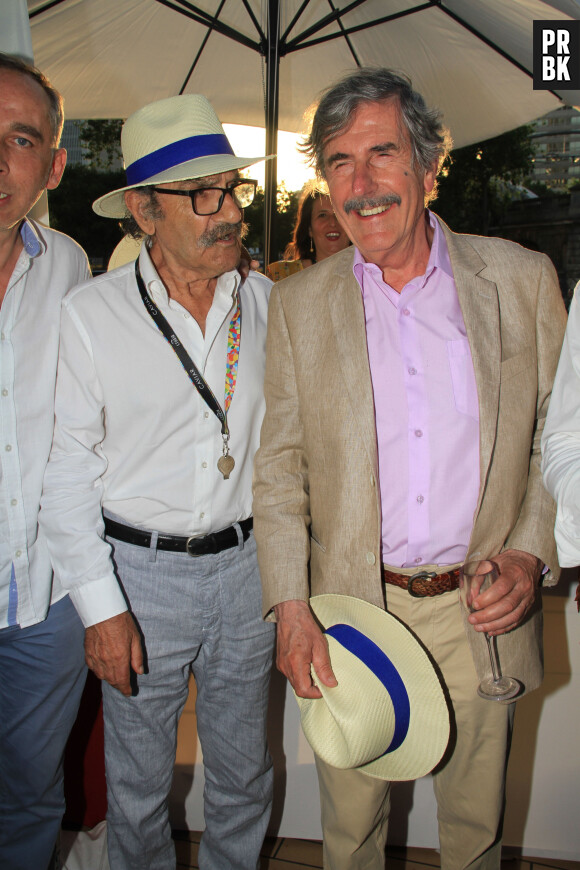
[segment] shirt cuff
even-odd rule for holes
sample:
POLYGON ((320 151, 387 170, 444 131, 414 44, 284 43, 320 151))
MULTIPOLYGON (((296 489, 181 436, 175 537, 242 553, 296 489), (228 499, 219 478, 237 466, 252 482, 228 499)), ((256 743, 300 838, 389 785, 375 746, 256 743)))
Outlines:
POLYGON ((106 577, 96 580, 92 580, 69 591, 70 598, 74 605, 85 628, 113 617, 128 610, 126 601, 115 577, 106 577))

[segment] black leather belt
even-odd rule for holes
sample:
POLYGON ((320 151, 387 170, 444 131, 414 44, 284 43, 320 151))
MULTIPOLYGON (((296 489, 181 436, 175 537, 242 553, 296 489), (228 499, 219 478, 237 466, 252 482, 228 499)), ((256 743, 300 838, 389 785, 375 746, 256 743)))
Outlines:
MULTIPOLYGON (((157 539, 157 549, 170 551, 187 553, 194 557, 211 554, 215 554, 238 545, 238 535, 234 525, 225 529, 200 537, 192 537, 168 535, 159 533, 157 539)), ((122 524, 105 517, 105 532, 107 536, 124 542, 143 547, 150 548, 152 533, 122 524)), ((244 542, 246 541, 253 527, 253 518, 249 517, 238 524, 241 530, 244 542)))

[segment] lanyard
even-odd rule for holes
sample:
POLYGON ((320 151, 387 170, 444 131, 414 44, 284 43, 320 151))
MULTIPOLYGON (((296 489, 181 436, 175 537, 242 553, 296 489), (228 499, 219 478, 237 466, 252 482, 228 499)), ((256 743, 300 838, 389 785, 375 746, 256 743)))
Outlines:
POLYGON ((229 451, 229 440, 230 434, 226 416, 234 394, 237 378, 241 335, 241 307, 239 291, 236 291, 236 300, 235 309, 229 325, 227 347, 226 370, 224 393, 224 408, 221 407, 214 394, 168 322, 148 295, 140 270, 138 258, 135 262, 135 274, 138 287, 144 305, 153 320, 176 354, 190 380, 210 409, 220 421, 223 444, 223 454, 218 461, 218 468, 226 480, 234 467, 234 460, 229 451))

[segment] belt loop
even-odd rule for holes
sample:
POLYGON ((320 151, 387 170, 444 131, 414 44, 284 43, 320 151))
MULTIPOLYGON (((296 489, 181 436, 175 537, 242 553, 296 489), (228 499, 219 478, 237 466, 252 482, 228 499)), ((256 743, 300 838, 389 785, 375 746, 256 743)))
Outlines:
POLYGON ((151 531, 151 538, 149 547, 149 551, 148 562, 156 562, 157 556, 158 531, 151 531))
POLYGON ((242 530, 239 523, 235 522, 233 525, 233 527, 236 532, 238 539, 238 549, 239 551, 243 550, 244 546, 244 539, 242 530))

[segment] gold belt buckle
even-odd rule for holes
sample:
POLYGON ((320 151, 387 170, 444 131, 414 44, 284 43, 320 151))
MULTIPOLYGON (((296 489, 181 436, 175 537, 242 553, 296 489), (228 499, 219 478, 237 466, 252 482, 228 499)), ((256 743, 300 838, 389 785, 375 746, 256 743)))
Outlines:
POLYGON ((421 598, 425 596, 419 594, 413 591, 413 585, 414 581, 419 580, 434 580, 437 576, 436 572, 421 571, 409 577, 408 581, 407 590, 412 597, 421 598))

